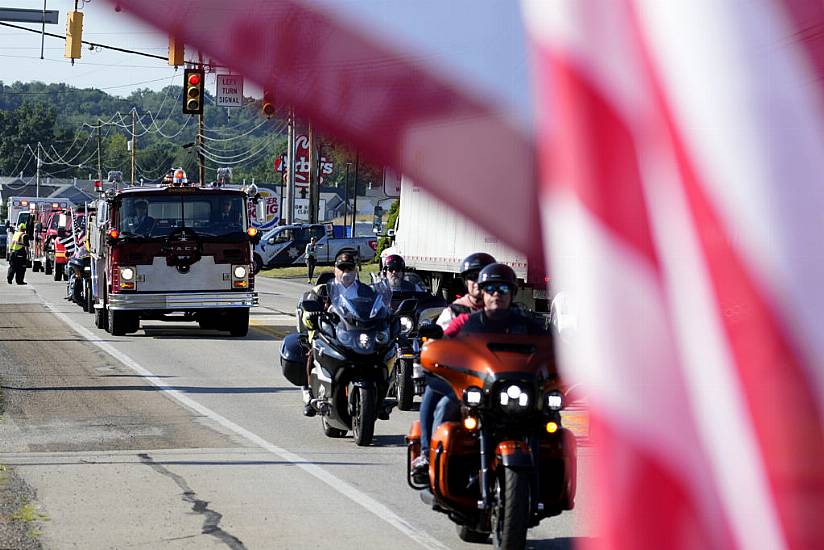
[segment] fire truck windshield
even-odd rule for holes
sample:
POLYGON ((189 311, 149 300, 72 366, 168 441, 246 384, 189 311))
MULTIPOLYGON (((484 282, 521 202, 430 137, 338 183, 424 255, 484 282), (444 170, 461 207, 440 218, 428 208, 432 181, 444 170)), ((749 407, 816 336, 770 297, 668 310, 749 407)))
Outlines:
POLYGON ((124 237, 160 238, 168 236, 172 231, 185 227, 194 231, 200 236, 216 238, 243 238, 246 227, 246 211, 243 196, 235 194, 210 194, 166 194, 158 195, 146 194, 124 197, 119 208, 118 219, 118 229, 124 237))

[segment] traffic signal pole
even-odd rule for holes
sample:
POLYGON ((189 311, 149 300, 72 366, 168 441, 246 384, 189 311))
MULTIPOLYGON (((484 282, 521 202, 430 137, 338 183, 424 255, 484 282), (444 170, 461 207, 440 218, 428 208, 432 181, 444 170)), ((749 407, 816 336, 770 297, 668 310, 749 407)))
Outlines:
POLYGON ((100 119, 98 119, 97 130, 97 167, 98 169, 97 178, 102 181, 102 170, 101 147, 101 129, 102 123, 100 119))
POLYGON ((136 111, 134 108, 132 111, 132 128, 131 151, 131 183, 133 186, 135 182, 136 170, 136 111))
POLYGON ((198 122, 197 143, 199 166, 199 181, 202 186, 205 181, 205 158, 203 154, 203 137, 205 125, 204 114, 202 111, 198 116, 198 122))

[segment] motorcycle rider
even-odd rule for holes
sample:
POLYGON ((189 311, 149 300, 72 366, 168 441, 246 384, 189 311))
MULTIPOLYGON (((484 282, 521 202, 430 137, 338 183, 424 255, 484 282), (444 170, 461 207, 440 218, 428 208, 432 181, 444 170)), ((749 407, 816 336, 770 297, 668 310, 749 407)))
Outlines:
POLYGON ((20 223, 9 244, 9 266, 7 274, 7 278, 8 284, 12 284, 13 279, 16 280, 16 284, 21 285, 26 284, 24 280, 28 262, 27 251, 30 239, 26 232, 26 223, 20 223))
MULTIPOLYGON (((352 254, 345 252, 336 257, 334 269, 334 279, 328 283, 316 286, 303 300, 315 300, 321 302, 324 310, 330 306, 329 298, 332 285, 338 285, 338 291, 345 297, 362 297, 371 296, 373 292, 368 285, 360 282, 357 275, 355 259, 352 254)), ((311 372, 313 368, 313 357, 311 349, 311 344, 315 334, 318 313, 303 312, 303 323, 309 331, 309 340, 310 346, 307 356, 306 365, 307 383, 302 390, 302 394, 304 405, 304 415, 308 417, 315 416, 316 412, 310 403, 314 397, 308 382, 311 378, 311 372)))
MULTIPOLYGON (((478 275, 477 283, 482 293, 483 309, 472 313, 462 313, 452 320, 444 335, 453 337, 475 333, 513 334, 542 336, 548 334, 544 327, 526 315, 518 308, 512 307, 512 300, 517 291, 517 279, 513 270, 505 264, 491 263, 482 269, 478 275)), ((460 404, 451 386, 442 379, 427 375, 427 387, 420 410, 421 440, 421 454, 412 464, 414 478, 421 483, 425 483, 428 478, 430 440, 434 429, 444 421, 458 417, 460 404), (427 402, 427 393, 431 393, 427 402)))
POLYGON ((489 254, 481 252, 471 254, 462 261, 460 275, 463 280, 467 290, 467 294, 455 300, 441 313, 436 322, 445 331, 453 319, 463 313, 469 313, 481 310, 484 306, 482 293, 477 283, 479 273, 486 266, 497 261, 489 254))
POLYGON ((385 258, 383 267, 381 274, 387 281, 390 287, 393 292, 415 292, 415 285, 404 279, 406 267, 403 257, 397 254, 391 254, 385 258))

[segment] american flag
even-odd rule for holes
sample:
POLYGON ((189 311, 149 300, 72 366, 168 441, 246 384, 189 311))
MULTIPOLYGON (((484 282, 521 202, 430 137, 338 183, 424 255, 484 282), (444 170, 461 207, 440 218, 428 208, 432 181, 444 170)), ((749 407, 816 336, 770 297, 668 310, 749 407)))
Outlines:
POLYGON ((70 218, 72 221, 71 227, 68 235, 59 241, 65 246, 67 254, 70 255, 79 247, 83 246, 85 238, 86 232, 85 216, 79 215, 76 210, 70 210, 70 218))
MULTIPOLYGON (((503 20, 520 7, 531 37, 537 124, 532 131, 508 105, 465 78, 458 82, 437 63, 459 54, 460 47, 422 56, 409 51, 407 36, 396 41, 359 23, 365 11, 393 4, 376 1, 327 2, 292 0, 181 1, 118 0, 117 4, 265 86, 323 128, 354 144, 374 159, 394 166, 501 238, 540 260, 546 257, 557 286, 572 295, 579 308, 579 333, 563 350, 567 374, 589 386, 600 444, 601 535, 590 544, 603 548, 824 548, 824 291, 824 255, 820 241, 824 231, 824 88, 824 4, 807 0, 561 0, 487 1, 453 18, 447 2, 431 13, 432 40, 443 18, 454 24, 452 35, 503 20)), ((506 40, 486 40, 506 49, 506 40)), ((508 62, 526 64, 526 55, 508 62)))

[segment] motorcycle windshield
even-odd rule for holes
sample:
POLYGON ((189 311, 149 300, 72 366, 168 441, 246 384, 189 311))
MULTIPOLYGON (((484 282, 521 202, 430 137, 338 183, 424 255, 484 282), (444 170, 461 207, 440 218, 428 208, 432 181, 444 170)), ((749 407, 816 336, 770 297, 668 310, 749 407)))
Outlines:
POLYGON ((370 287, 364 287, 370 290, 360 292, 357 296, 346 296, 346 287, 333 282, 329 292, 332 310, 338 313, 347 324, 360 327, 372 325, 376 321, 385 320, 389 315, 389 305, 391 301, 391 291, 387 293, 386 285, 374 285, 370 287))

